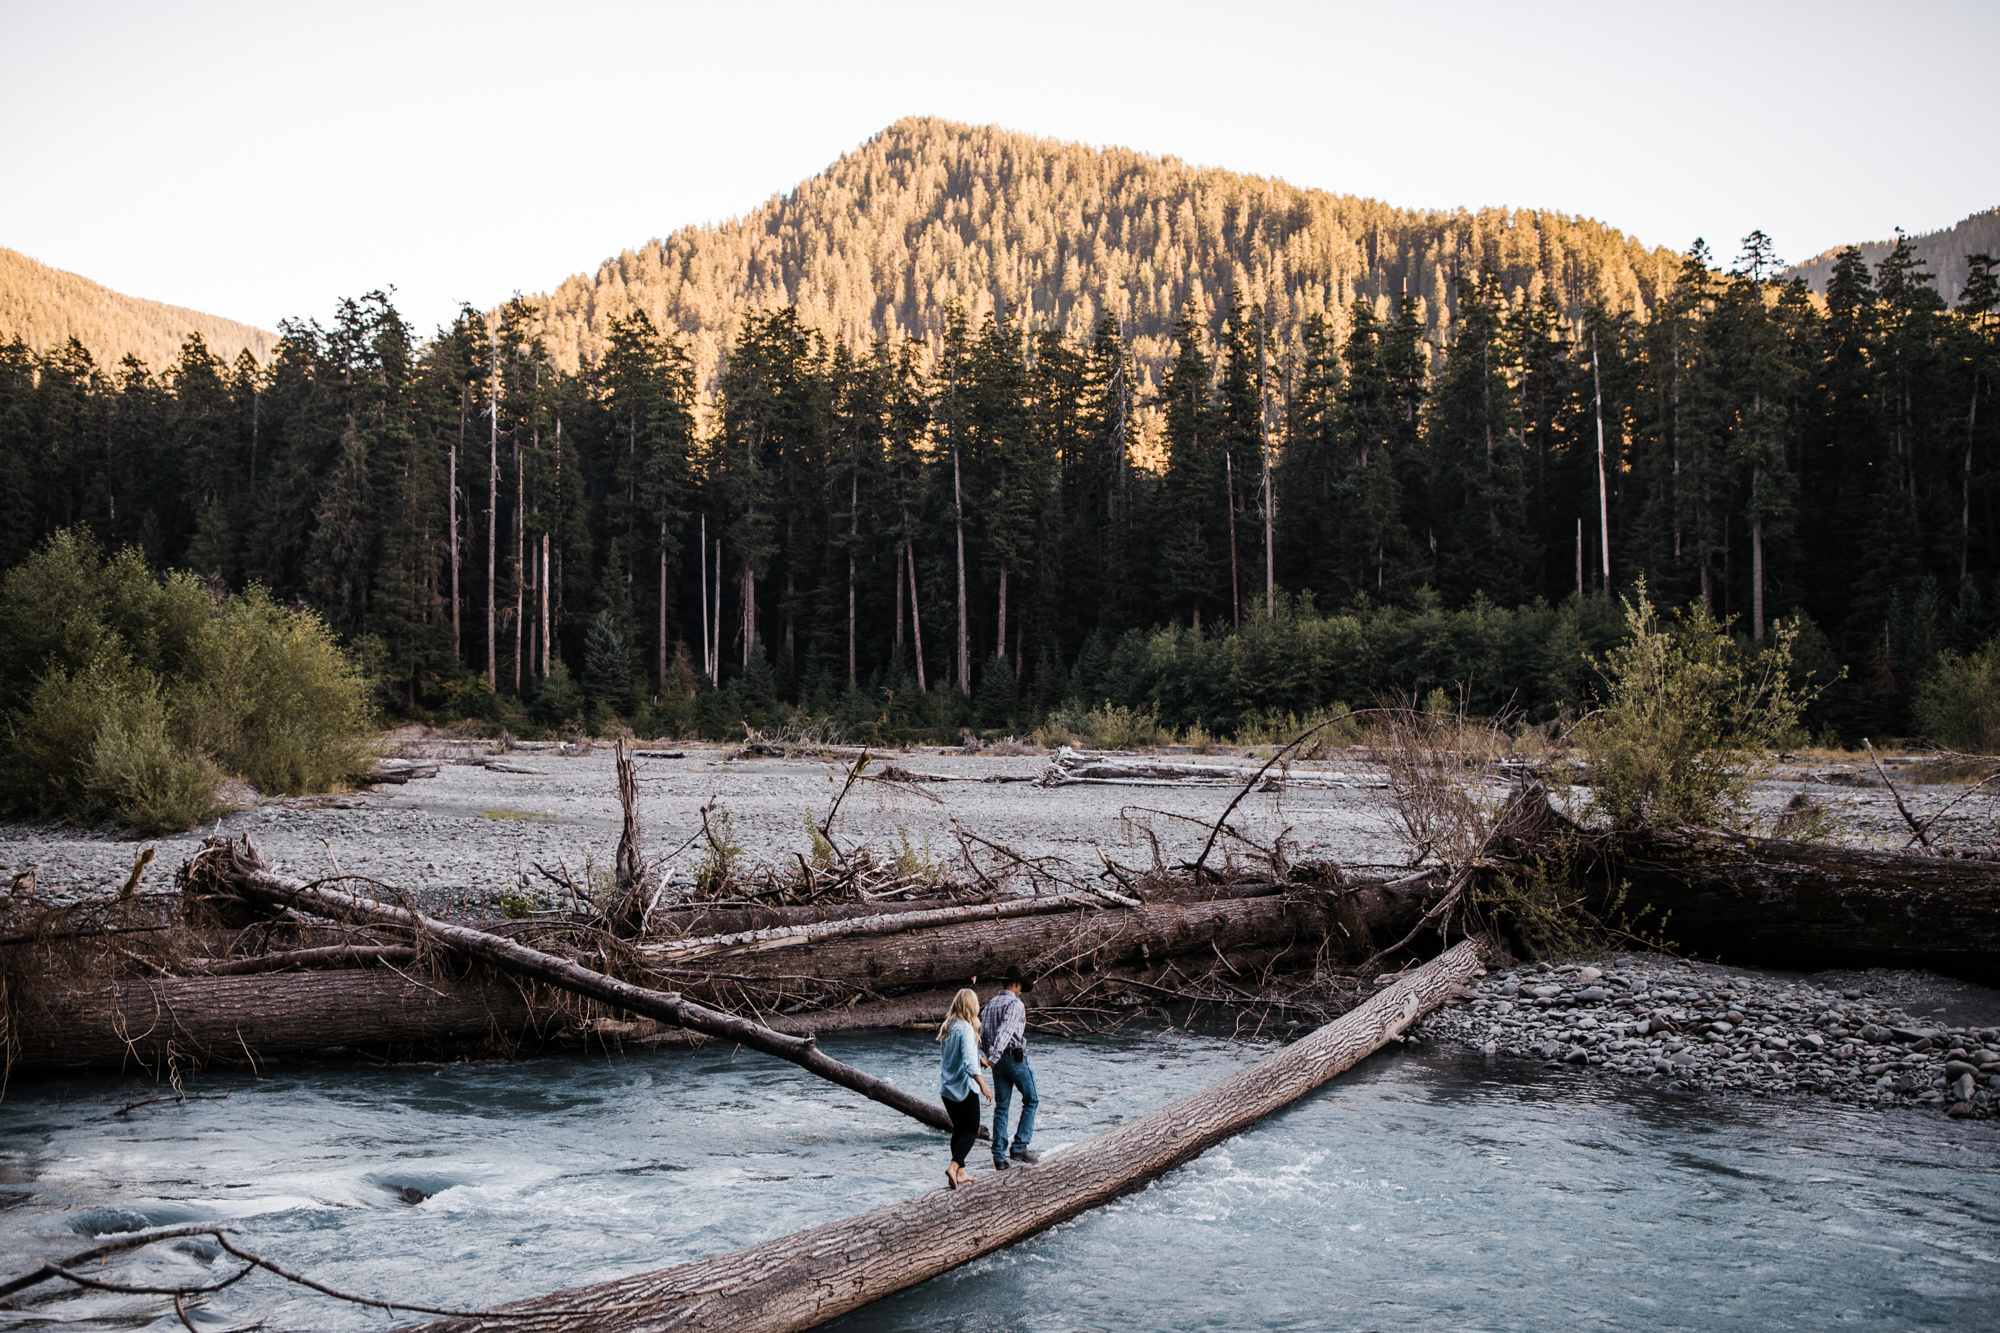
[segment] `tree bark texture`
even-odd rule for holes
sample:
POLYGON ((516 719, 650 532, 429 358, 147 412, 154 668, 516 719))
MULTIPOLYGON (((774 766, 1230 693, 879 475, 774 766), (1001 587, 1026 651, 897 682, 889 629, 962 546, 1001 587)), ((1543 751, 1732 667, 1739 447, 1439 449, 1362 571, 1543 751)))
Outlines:
POLYGON ((1696 838, 1632 840, 1583 869, 1602 912, 1632 921, 1647 937, 1661 932, 1679 950, 1730 962, 1812 970, 1847 967, 1922 968, 1989 985, 2000 984, 2000 862, 1847 848, 1714 834, 1696 838))
MULTIPOLYGON (((1155 957, 1331 940, 1337 956, 1366 956, 1375 932, 1392 938, 1414 925, 1439 891, 1428 881, 1402 892, 1374 883, 1347 890, 1308 890, 1290 894, 1121 909, 1085 909, 1007 920, 986 920, 885 936, 806 941, 792 947, 730 957, 724 971, 707 972, 699 963, 683 969, 662 956, 660 966, 687 992, 774 1006, 825 992, 830 982, 845 982, 874 992, 996 977, 1013 966, 1040 976, 1073 965, 1091 968, 1155 957)), ((642 946, 641 955, 651 960, 659 946, 642 946)))
POLYGON ((1307 1093, 1393 1040, 1481 972, 1480 944, 1469 940, 1387 986, 1368 1003, 1218 1084, 1025 1168, 986 1176, 967 1189, 943 1190, 709 1259, 501 1306, 511 1318, 450 1319, 422 1326, 431 1333, 526 1332, 587 1327, 602 1333, 650 1333, 654 1330, 729 1330, 733 1333, 785 1333, 807 1329, 910 1287, 1132 1192, 1307 1093), (603 1311, 583 1324, 575 1314, 536 1315, 537 1309, 603 1311))
POLYGON ((511 1044, 537 1036, 535 1014, 519 986, 499 976, 407 977, 388 968, 369 967, 321 972, 111 981, 74 989, 50 985, 13 998, 17 1046, 12 1071, 16 1076, 83 1068, 142 1069, 164 1076, 171 1061, 183 1070, 213 1062, 252 1062, 334 1046, 444 1045, 489 1040, 511 1044))

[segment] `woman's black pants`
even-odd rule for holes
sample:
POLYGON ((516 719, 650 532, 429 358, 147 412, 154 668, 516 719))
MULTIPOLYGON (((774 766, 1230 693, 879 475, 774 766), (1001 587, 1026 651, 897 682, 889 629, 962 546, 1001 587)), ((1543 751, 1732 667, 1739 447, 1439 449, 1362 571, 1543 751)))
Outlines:
POLYGON ((961 1099, 944 1098, 943 1103, 952 1123, 951 1154, 953 1162, 963 1167, 968 1153, 976 1142, 980 1118, 978 1095, 974 1092, 961 1099))

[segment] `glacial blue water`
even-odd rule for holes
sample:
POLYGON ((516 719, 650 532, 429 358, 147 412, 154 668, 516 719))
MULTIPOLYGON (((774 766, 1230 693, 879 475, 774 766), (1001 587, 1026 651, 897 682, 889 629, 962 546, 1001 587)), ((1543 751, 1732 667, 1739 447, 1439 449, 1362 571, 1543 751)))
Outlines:
MULTIPOLYGON (((1018 1330, 1743 1329, 1991 1327, 2000 1295, 2000 1128, 1903 1111, 1884 1114, 1666 1092, 1598 1076, 1430 1046, 1385 1053, 1138 1194, 841 1320, 839 1330, 1018 1330)), ((0 1278, 120 1229, 200 1220, 228 1223, 252 1249, 340 1288, 438 1305, 478 1306, 712 1254, 941 1187, 944 1139, 774 1060, 716 1050, 434 1066, 298 1068, 199 1078, 189 1090, 229 1097, 110 1113, 153 1088, 106 1076, 12 1086, 0 1108, 0 1278)), ((1204 1035, 1038 1041, 1033 1051, 1044 1097, 1037 1147, 1058 1150, 1217 1079, 1269 1050, 1204 1035)), ((256 1276, 191 1312, 200 1329, 364 1330, 404 1323, 256 1276)), ((0 1328, 163 1329, 179 1327, 162 1299, 44 1290, 0 1313, 0 1328)), ((836 1055, 916 1089, 935 1086, 935 1047, 920 1033, 829 1039, 836 1055)), ((107 1276, 193 1279, 212 1272, 199 1254, 157 1249, 98 1271, 107 1276)))

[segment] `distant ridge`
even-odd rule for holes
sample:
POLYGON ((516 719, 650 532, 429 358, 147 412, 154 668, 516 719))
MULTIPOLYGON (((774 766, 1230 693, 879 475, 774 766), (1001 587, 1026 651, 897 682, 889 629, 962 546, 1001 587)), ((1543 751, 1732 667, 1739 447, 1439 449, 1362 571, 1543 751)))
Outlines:
MULTIPOLYGON (((1957 305, 1968 270, 1967 256, 1981 252, 2000 259, 2000 207, 1976 213, 1948 228, 1908 238, 1925 269, 1936 277, 1939 294, 1950 304, 1957 305)), ((1832 273, 1835 259, 1842 247, 1833 248, 1786 271, 1788 276, 1803 276, 1812 290, 1824 294, 1832 273)), ((1859 246, 1863 259, 1872 269, 1894 250, 1894 239, 1864 243, 1859 246)))
POLYGON ((13 250, 0 247, 0 343, 18 338, 37 351, 59 348, 74 336, 101 367, 110 368, 131 353, 158 372, 174 361, 189 332, 199 332, 212 354, 231 362, 246 348, 258 361, 266 361, 279 340, 276 334, 228 319, 119 293, 73 273, 53 268, 13 250))
POLYGON ((934 339, 954 297, 977 319, 999 301, 1036 323, 1087 334, 1105 312, 1119 318, 1143 370, 1161 366, 1183 302, 1191 296, 1211 313, 1235 290, 1267 310, 1282 342, 1316 312, 1344 334, 1352 301, 1368 300, 1385 309, 1405 290, 1418 301, 1434 345, 1447 338, 1456 302, 1452 279, 1490 269, 1532 300, 1548 290, 1572 316, 1596 300, 1616 311, 1645 312, 1679 265, 1672 251, 1651 249, 1596 221, 1529 209, 1412 210, 1118 148, 1103 148, 930 118, 900 120, 789 193, 722 224, 685 228, 616 257, 536 298, 550 350, 566 368, 600 355, 612 320, 638 309, 688 341, 703 383, 711 380, 741 312, 796 303, 806 324, 855 345, 898 332, 934 339))

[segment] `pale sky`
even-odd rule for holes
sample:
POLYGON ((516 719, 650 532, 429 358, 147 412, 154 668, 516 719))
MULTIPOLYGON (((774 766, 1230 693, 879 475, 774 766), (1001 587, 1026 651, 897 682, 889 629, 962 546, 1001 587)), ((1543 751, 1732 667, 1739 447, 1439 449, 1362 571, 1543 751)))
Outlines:
POLYGON ((680 226, 735 216, 810 176, 899 117, 921 113, 1095 144, 1116 144, 1408 207, 1507 204, 1593 216, 1651 243, 1684 248, 1699 234, 1725 259, 1753 226, 1768 231, 1788 261, 1843 243, 1936 229, 2000 202, 2000 3, 1350 4, 799 4, 50 3, 0 0, 0 243, 122 291, 271 327, 287 315, 326 318, 338 298, 393 284, 403 313, 428 334, 463 302, 490 308, 516 290, 534 292, 680 226))

